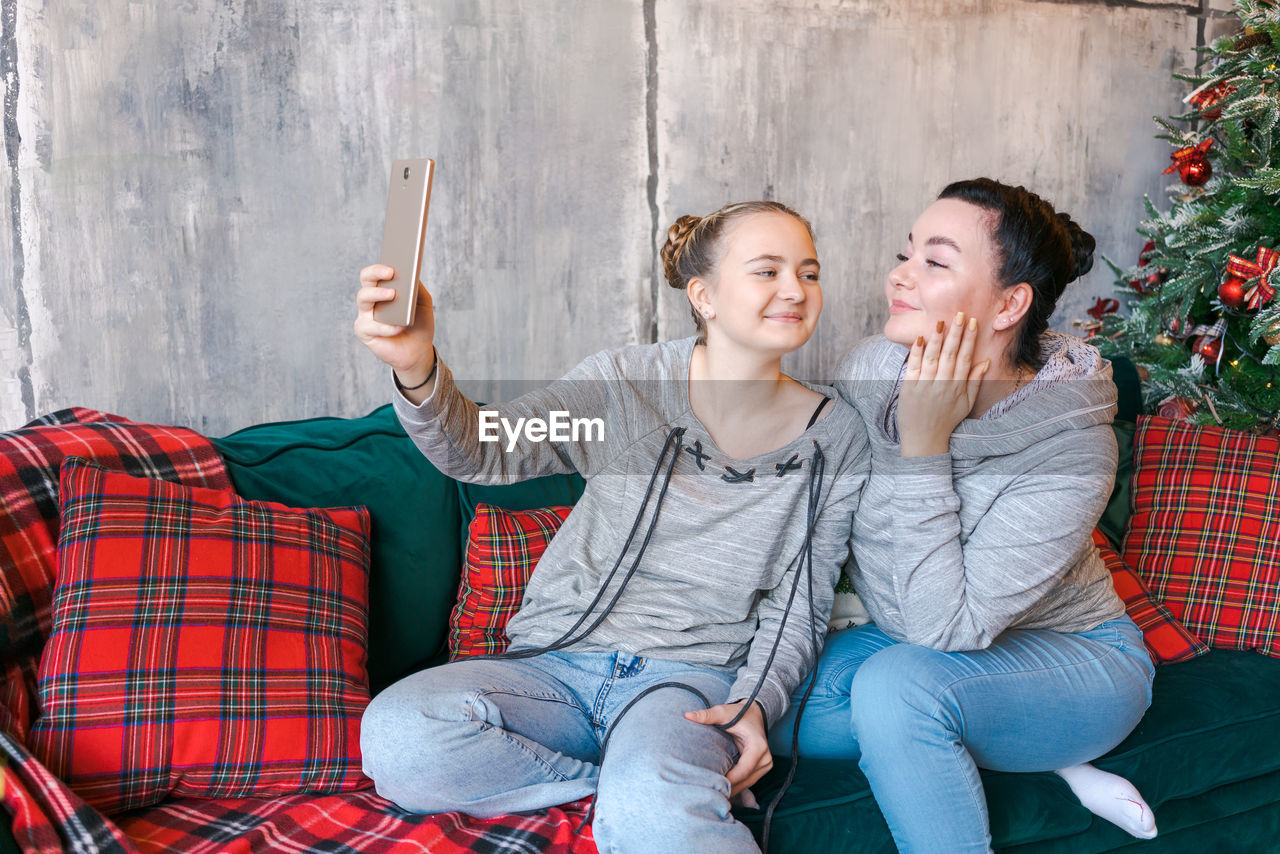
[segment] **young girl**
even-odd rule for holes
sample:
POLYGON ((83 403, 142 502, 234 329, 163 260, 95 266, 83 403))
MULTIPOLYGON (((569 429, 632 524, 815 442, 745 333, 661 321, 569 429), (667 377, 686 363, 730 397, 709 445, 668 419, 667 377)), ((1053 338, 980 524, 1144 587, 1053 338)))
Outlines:
MULTIPOLYGON (((951 184, 916 221, 885 287, 891 312, 883 333, 856 346, 839 367, 837 387, 866 423, 873 453, 873 472, 852 522, 854 558, 849 577, 874 622, 829 636, 799 735, 800 755, 858 758, 900 851, 933 854, 990 850, 990 835, 978 767, 1007 771, 1059 770, 1086 806, 1141 837, 1156 834, 1150 811, 1127 781, 1082 764, 1113 748, 1133 729, 1149 704, 1153 667, 1136 626, 1126 615, 1090 536, 1112 490, 1117 452, 1111 428, 1116 395, 1108 363, 1079 338, 1045 331, 1064 285, 1090 269, 1094 240, 1067 217, 1025 189, 982 179, 951 184)), ((779 750, 789 750, 790 734, 783 719, 773 737, 779 750)))
POLYGON ((584 494, 541 560, 508 630, 512 650, 504 656, 458 661, 409 676, 374 698, 362 721, 363 766, 382 794, 410 811, 461 810, 480 817, 536 809, 597 794, 593 832, 601 851, 757 851, 752 835, 730 812, 731 799, 771 767, 764 729, 787 711, 790 695, 815 660, 839 568, 848 556, 849 521, 870 467, 864 427, 847 404, 781 373, 780 358, 809 340, 821 311, 819 267, 808 223, 784 205, 756 202, 728 206, 706 217, 682 217, 670 230, 662 254, 668 282, 687 293, 699 335, 688 339, 597 353, 557 382, 496 408, 508 422, 560 412, 604 420, 604 433, 559 443, 522 438, 509 453, 502 443, 480 441, 479 410, 458 389, 434 351, 431 300, 421 287, 416 324, 407 329, 374 322, 371 310, 392 292, 377 285, 393 272, 376 264, 361 272, 356 334, 394 373, 396 410, 407 432, 436 467, 459 480, 495 483, 578 470, 587 480, 584 494))

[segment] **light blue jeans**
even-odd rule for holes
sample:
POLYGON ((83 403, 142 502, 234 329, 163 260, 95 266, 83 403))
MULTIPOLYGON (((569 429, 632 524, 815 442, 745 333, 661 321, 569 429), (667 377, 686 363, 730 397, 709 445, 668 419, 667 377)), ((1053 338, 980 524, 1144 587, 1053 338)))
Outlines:
MULTIPOLYGON (((892 640, 872 624, 830 634, 817 668, 814 690, 801 719, 800 756, 857 759, 902 854, 948 854, 991 851, 987 806, 977 768, 1014 772, 1052 771, 1095 759, 1119 744, 1137 724, 1150 703, 1154 669, 1136 625, 1127 616, 1075 635, 1043 630, 1009 630, 985 650, 950 653, 892 640)), ((770 731, 770 746, 776 756, 790 756, 798 693, 789 712, 770 731)))
POLYGON ((624 707, 649 687, 672 680, 697 689, 712 706, 726 701, 733 675, 707 668, 620 653, 554 652, 522 660, 462 660, 420 672, 391 685, 371 701, 362 720, 361 745, 365 773, 374 780, 378 793, 412 812, 434 813, 456 810, 482 817, 540 809, 597 793, 593 831, 600 853, 672 851, 759 852, 750 831, 731 815, 727 773, 738 757, 732 738, 718 729, 684 719, 685 712, 706 707, 699 695, 680 688, 662 688, 643 697, 618 721, 624 707), (612 730, 602 765, 599 758, 605 733, 612 730))

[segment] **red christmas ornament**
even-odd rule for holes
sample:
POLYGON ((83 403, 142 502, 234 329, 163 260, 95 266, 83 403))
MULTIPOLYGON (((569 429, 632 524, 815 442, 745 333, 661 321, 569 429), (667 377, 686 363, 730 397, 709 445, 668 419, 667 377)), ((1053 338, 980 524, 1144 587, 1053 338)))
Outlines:
POLYGON ((1230 85, 1225 80, 1211 87, 1196 93, 1189 98, 1190 103, 1201 111, 1202 118, 1211 121, 1215 121, 1221 117, 1222 110, 1221 101, 1229 95, 1236 91, 1236 87, 1230 85))
POLYGON ((1154 272, 1141 279, 1131 279, 1129 283, 1130 287, 1134 288, 1139 294, 1144 296, 1153 292, 1167 280, 1169 272, 1167 268, 1160 267, 1154 272))
POLYGON ((1240 309, 1247 303, 1246 280, 1235 276, 1228 276, 1228 278, 1219 285, 1218 292, 1219 299, 1225 306, 1235 309, 1240 309))
POLYGON ((1280 261, 1280 252, 1266 247, 1259 247, 1256 254, 1256 261, 1252 261, 1230 254, 1226 273, 1246 281, 1258 278, 1258 282, 1246 291, 1247 306, 1251 310, 1263 307, 1275 296, 1275 290, 1270 284, 1267 278, 1280 261))
POLYGON ((1104 315, 1117 313, 1119 309, 1119 303, 1117 299, 1109 298, 1097 297, 1093 307, 1087 309, 1086 313, 1096 320, 1100 321, 1104 315))
POLYGON ((1150 260, 1150 253, 1155 249, 1156 245, 1154 240, 1148 240, 1142 248, 1139 254, 1139 258, 1138 267, 1146 266, 1150 260))
POLYGON ((1201 336, 1193 341, 1192 349, 1202 357, 1208 365, 1216 365, 1222 353, 1223 338, 1211 338, 1207 336, 1201 336))
POLYGON ((1207 183, 1212 176, 1212 167, 1207 157, 1201 157, 1179 166, 1179 174, 1182 181, 1189 186, 1198 187, 1207 183))
POLYGON ((1167 174, 1177 170, 1183 182, 1190 186, 1200 186, 1207 182, 1212 174, 1212 169, 1206 153, 1213 143, 1213 139, 1206 139, 1197 145, 1177 150, 1171 156, 1172 164, 1164 170, 1163 174, 1167 174))
POLYGON ((1198 407, 1197 401, 1182 396, 1172 396, 1160 402, 1157 412, 1160 416, 1174 420, 1187 420, 1195 413, 1198 407))

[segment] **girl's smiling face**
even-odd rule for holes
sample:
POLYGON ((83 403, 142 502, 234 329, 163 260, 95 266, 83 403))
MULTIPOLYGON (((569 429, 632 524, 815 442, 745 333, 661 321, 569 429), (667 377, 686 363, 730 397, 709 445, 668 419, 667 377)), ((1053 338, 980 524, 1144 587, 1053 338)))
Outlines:
POLYGON ((897 256, 899 263, 888 274, 885 286, 890 315, 884 326, 884 336, 890 340, 908 347, 920 336, 928 337, 935 329, 938 321, 951 325, 959 311, 978 319, 979 347, 994 328, 1001 328, 997 314, 1005 307, 998 276, 998 262, 991 236, 993 214, 972 204, 955 199, 941 199, 929 206, 915 222, 903 252, 897 256))
POLYGON ((723 239, 723 253, 710 283, 691 282, 691 299, 710 310, 709 336, 723 336, 741 347, 781 354, 797 349, 811 337, 821 312, 822 300, 817 254, 806 226, 794 217, 780 213, 756 213, 744 217, 729 226, 723 239))

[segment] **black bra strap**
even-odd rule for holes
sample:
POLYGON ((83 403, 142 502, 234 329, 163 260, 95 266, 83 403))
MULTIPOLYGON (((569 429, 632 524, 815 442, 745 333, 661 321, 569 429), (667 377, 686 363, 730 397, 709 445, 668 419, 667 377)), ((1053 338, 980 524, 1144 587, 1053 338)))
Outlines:
POLYGON ((805 429, 807 430, 814 425, 825 406, 830 402, 831 398, 824 396, 821 402, 817 406, 807 424, 805 429))

